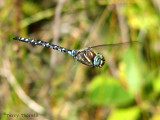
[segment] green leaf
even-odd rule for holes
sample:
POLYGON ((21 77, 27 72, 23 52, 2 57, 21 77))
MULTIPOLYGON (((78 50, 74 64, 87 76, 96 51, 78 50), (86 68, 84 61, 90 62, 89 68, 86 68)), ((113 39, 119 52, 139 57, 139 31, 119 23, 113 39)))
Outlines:
POLYGON ((131 103, 133 100, 133 96, 129 93, 120 85, 116 79, 109 77, 108 77, 105 75, 102 75, 95 77, 91 83, 89 84, 88 89, 88 96, 92 104, 99 105, 122 105, 126 104, 124 105, 131 103))
POLYGON ((127 108, 123 109, 117 109, 111 113, 111 115, 106 119, 109 120, 137 120, 140 114, 140 108, 136 107, 132 107, 130 108, 129 108, 125 109, 127 108))

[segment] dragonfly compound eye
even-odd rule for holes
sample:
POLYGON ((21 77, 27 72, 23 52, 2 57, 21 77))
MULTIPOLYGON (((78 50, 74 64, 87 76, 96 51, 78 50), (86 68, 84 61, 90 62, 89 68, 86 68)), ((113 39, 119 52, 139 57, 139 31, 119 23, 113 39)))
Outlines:
POLYGON ((94 66, 101 68, 105 63, 105 61, 104 57, 100 54, 99 53, 95 56, 94 61, 94 66))

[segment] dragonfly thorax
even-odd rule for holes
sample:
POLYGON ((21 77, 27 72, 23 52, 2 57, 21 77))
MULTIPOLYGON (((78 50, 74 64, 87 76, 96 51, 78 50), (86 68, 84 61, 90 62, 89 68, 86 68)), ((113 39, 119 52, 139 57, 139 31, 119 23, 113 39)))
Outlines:
POLYGON ((97 54, 94 58, 93 65, 94 63, 94 66, 101 68, 105 63, 105 59, 104 58, 101 54, 97 53, 97 54))
POLYGON ((93 51, 92 48, 89 47, 89 48, 84 49, 80 50, 76 51, 78 50, 75 51, 74 49, 74 58, 78 60, 76 61, 78 61, 88 66, 93 67, 99 67, 100 68, 104 65, 105 61, 104 57, 100 54, 93 51))

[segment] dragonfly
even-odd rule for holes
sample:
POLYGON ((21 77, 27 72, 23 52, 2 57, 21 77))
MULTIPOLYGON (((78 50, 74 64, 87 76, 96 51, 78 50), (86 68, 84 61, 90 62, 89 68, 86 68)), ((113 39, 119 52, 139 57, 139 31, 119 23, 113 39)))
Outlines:
POLYGON ((69 54, 70 55, 75 59, 81 63, 90 67, 95 67, 102 68, 105 63, 105 59, 102 54, 98 53, 93 50, 93 48, 108 46, 117 46, 125 44, 138 42, 139 41, 134 41, 126 42, 111 44, 105 44, 93 46, 83 49, 79 50, 71 50, 63 47, 57 46, 59 45, 51 44, 51 43, 40 40, 33 39, 21 37, 15 37, 12 39, 20 41, 25 42, 36 45, 39 45, 49 48, 60 51, 60 52, 64 52, 69 54))

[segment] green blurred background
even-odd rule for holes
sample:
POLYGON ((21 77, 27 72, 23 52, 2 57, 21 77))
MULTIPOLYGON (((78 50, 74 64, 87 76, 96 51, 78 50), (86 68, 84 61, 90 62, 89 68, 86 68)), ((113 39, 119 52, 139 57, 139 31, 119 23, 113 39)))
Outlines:
POLYGON ((37 120, 126 120, 160 120, 160 57, 160 0, 70 0, 1 0, 0 3, 0 120, 20 120, 24 119, 37 120), (70 55, 42 47, 16 41, 11 38, 16 36, 26 37, 38 39, 59 45, 69 49, 82 49, 88 46, 103 44, 124 42, 131 41, 138 41, 142 43, 131 45, 127 45, 115 47, 103 47, 96 51, 103 54, 106 60, 106 64, 101 68, 91 68, 80 63, 73 59, 70 55), (12 115, 19 115, 17 118, 12 115))

